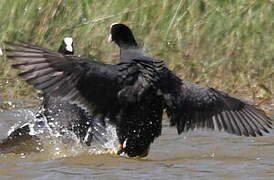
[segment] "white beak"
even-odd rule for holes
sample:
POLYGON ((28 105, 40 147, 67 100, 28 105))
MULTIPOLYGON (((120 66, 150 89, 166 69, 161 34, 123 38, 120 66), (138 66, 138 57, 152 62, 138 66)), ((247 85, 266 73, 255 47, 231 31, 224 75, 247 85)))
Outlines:
POLYGON ((112 41, 112 35, 110 34, 107 41, 109 42, 107 43, 111 43, 112 41))

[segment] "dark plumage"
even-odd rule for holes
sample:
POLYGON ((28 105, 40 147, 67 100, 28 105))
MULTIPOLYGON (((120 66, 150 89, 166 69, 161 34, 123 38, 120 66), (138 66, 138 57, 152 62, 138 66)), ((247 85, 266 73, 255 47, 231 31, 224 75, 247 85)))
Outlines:
MULTIPOLYGON (((156 89, 160 90, 163 98, 167 113, 170 118, 170 123, 172 126, 176 126, 179 134, 190 129, 199 128, 208 128, 221 130, 223 129, 228 132, 239 135, 251 136, 262 135, 262 131, 268 132, 267 128, 271 128, 270 118, 267 117, 263 111, 238 99, 232 97, 223 92, 219 91, 215 89, 202 86, 180 79, 165 67, 160 70, 159 77, 160 81, 157 81, 156 85, 156 89)), ((140 59, 150 61, 156 61, 153 58, 145 54, 138 46, 130 29, 125 24, 113 24, 111 27, 112 39, 120 48, 120 61, 130 61, 134 59, 140 59), (118 38, 122 35, 131 37, 123 38, 118 38)))
MULTIPOLYGON (((12 144, 16 146, 16 142, 26 139, 34 138, 34 135, 29 134, 31 130, 31 125, 35 129, 42 129, 48 126, 55 132, 62 134, 67 130, 74 132, 77 137, 88 145, 94 140, 95 137, 96 141, 101 141, 104 139, 100 133, 104 132, 104 126, 99 122, 101 122, 100 117, 94 117, 88 114, 82 109, 76 105, 63 100, 59 97, 53 97, 47 94, 43 94, 43 98, 42 105, 40 109, 36 114, 36 118, 34 122, 31 121, 12 131, 6 139, 4 139, 0 145, 0 150, 5 149, 6 145, 12 140, 12 144), (102 129, 98 126, 103 126, 102 129), (46 121, 43 121, 45 117, 46 121)), ((65 37, 58 51, 58 52, 65 55, 74 55, 73 39, 69 37, 65 37)))
POLYGON ((173 73, 164 66, 163 62, 155 59, 148 55, 139 48, 130 29, 126 25, 120 24, 113 24, 111 27, 111 38, 116 44, 120 46, 120 62, 117 64, 105 64, 81 57, 69 55, 65 55, 37 46, 26 44, 5 43, 11 48, 5 50, 7 58, 19 61, 11 67, 23 70, 19 75, 36 88, 41 90, 45 93, 54 96, 58 96, 79 106, 94 115, 100 115, 102 121, 107 117, 117 128, 117 133, 121 147, 119 153, 125 153, 129 156, 146 156, 150 145, 161 133, 162 121, 162 116, 165 109, 170 119, 170 125, 176 126, 179 134, 183 132, 196 128, 208 128, 222 130, 239 135, 251 136, 262 135, 262 132, 267 132, 271 125, 270 119, 263 112, 255 107, 215 89, 202 86, 180 79, 173 73))
MULTIPOLYGON (((93 128, 93 120, 92 116, 87 114, 83 109, 74 104, 72 104, 65 100, 63 100, 59 97, 54 97, 49 94, 44 93, 43 96, 42 108, 35 117, 46 117, 47 121, 51 128, 62 134, 62 132, 65 129, 73 131, 77 137, 79 137, 81 141, 83 141, 90 145, 92 138, 84 138, 92 135, 87 134, 89 128, 93 128)), ((59 47, 58 52, 65 55, 74 55, 73 39, 69 37, 65 37, 62 42, 61 46, 59 47)))

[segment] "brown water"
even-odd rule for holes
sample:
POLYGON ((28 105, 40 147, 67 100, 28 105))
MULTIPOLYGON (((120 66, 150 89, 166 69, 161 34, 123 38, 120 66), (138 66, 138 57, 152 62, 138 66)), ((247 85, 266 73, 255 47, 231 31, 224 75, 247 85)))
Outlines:
MULTIPOLYGON (((27 152, 27 149, 35 149, 34 144, 28 144, 24 147, 26 152, 19 154, 9 153, 0 155, 0 179, 33 179, 46 180, 93 179, 100 180, 147 179, 274 179, 274 135, 273 131, 269 134, 263 137, 254 138, 240 137, 221 132, 201 131, 196 131, 178 136, 175 129, 167 126, 168 122, 164 122, 162 136, 153 143, 151 150, 147 158, 143 159, 133 159, 107 154, 96 155, 93 151, 76 143, 68 145, 65 145, 53 139, 49 139, 45 142, 42 142, 43 146, 42 152, 27 152)), ((0 138, 3 139, 6 135, 11 126, 20 121, 25 122, 32 117, 30 110, 24 109, 25 110, 7 111, 0 111, 0 138)))

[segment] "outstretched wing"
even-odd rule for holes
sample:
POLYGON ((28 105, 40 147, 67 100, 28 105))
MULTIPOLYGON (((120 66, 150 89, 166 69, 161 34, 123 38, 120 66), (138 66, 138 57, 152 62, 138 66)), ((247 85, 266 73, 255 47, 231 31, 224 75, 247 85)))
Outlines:
POLYGON ((115 65, 99 63, 93 60, 71 55, 64 55, 39 46, 24 44, 6 43, 9 48, 5 49, 5 53, 9 59, 16 60, 18 63, 13 64, 12 67, 23 71, 18 75, 26 80, 26 82, 32 85, 36 88, 51 96, 57 96, 71 103, 76 104, 93 115, 100 114, 106 117, 115 118, 114 116, 120 112, 121 104, 134 103, 141 100, 142 96, 146 90, 154 87, 157 80, 157 73, 159 68, 161 68, 163 63, 159 61, 149 61, 140 59, 132 60, 132 61, 115 65))
POLYGON ((4 51, 8 58, 19 62, 12 65, 13 68, 23 70, 19 75, 32 85, 37 89, 42 90, 43 92, 52 96, 59 96, 68 101, 76 104, 84 109, 88 112, 96 113, 97 112, 105 113, 110 111, 117 101, 116 99, 119 86, 116 80, 118 73, 117 66, 100 63, 92 60, 70 55, 63 55, 45 48, 28 44, 5 43, 9 47, 4 51))
POLYGON ((252 135, 250 136, 262 135, 262 132, 268 132, 268 129, 271 128, 271 119, 265 115, 265 113, 261 110, 236 98, 232 97, 225 93, 215 89, 195 84, 185 80, 181 80, 168 70, 166 68, 165 77, 168 82, 168 86, 161 86, 167 106, 167 113, 171 119, 171 125, 176 125, 179 134, 185 131, 192 130, 196 128, 207 128, 221 130, 234 134, 247 136, 252 135))

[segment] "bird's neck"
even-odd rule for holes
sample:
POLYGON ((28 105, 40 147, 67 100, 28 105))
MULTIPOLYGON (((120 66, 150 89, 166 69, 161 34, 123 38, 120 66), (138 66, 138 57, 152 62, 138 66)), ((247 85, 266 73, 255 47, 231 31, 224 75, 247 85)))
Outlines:
POLYGON ((141 57, 145 55, 145 52, 141 49, 139 47, 135 46, 136 47, 124 48, 120 47, 120 62, 128 62, 132 60, 133 59, 138 59, 138 57, 141 57))

